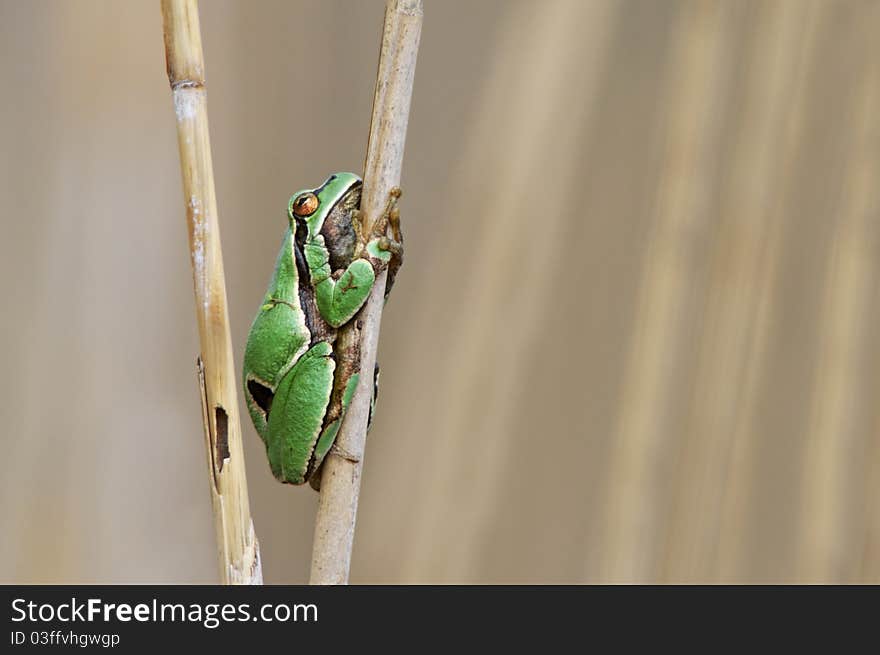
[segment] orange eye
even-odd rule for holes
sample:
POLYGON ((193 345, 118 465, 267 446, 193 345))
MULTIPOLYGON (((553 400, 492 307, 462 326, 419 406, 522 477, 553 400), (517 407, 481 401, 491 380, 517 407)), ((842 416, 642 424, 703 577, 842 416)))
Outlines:
POLYGON ((292 211, 295 216, 303 218, 311 215, 317 210, 319 203, 317 196, 313 192, 308 192, 302 194, 295 198, 291 204, 292 211))

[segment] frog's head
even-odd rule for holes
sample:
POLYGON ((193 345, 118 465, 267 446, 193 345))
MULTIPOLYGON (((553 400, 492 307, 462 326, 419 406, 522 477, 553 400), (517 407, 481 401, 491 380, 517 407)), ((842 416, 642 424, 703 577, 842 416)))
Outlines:
POLYGON ((296 222, 307 229, 294 230, 299 239, 312 238, 323 233, 325 242, 330 254, 330 264, 333 269, 344 268, 350 263, 356 244, 356 234, 352 225, 352 212, 359 207, 362 183, 361 178, 352 173, 343 172, 331 175, 320 187, 310 190, 302 190, 290 198, 288 215, 293 229, 296 222))

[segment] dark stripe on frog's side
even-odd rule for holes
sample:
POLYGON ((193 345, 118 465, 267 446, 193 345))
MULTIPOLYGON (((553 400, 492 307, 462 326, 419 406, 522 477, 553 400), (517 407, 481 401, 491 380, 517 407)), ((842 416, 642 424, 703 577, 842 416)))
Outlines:
POLYGON ((309 284, 310 276, 300 242, 295 239, 293 247, 295 262, 300 281, 298 288, 298 293, 301 307, 305 316, 306 325, 311 335, 310 346, 320 341, 334 342, 336 337, 336 329, 329 325, 321 316, 316 304, 314 288, 309 284))

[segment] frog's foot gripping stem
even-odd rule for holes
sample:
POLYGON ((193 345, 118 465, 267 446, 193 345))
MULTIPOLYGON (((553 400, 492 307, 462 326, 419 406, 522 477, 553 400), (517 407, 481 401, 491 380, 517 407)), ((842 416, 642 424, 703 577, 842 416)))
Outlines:
POLYGON ((354 463, 360 462, 360 458, 346 450, 339 445, 335 443, 330 447, 330 453, 354 463))
POLYGON ((390 190, 386 207, 382 215, 376 222, 371 232, 369 240, 366 245, 366 250, 376 271, 388 269, 388 278, 386 286, 386 299, 394 282, 397 272, 403 261, 403 238, 400 223, 400 212, 397 204, 402 192, 397 186, 390 190))
POLYGON ((388 199, 383 213, 376 222, 373 227, 371 238, 378 238, 387 237, 389 226, 391 229, 391 236, 387 241, 393 247, 385 248, 391 251, 402 250, 402 235, 400 227, 400 214, 398 205, 398 201, 402 194, 400 187, 393 187, 388 194, 388 199))
POLYGON ((400 222, 400 212, 398 206, 398 200, 402 193, 399 187, 394 187, 389 193, 389 199, 383 217, 380 221, 385 221, 391 232, 391 239, 386 236, 380 237, 380 241, 383 237, 387 242, 378 244, 380 249, 391 253, 388 263, 388 269, 385 296, 386 301, 394 284, 398 272, 403 262, 403 237, 400 222))
MULTIPOLYGON (((334 443, 329 449, 327 454, 332 454, 354 463, 360 462, 360 458, 334 443)), ((321 489, 321 482, 324 459, 315 468, 309 479, 310 486, 319 493, 321 489)))
MULTIPOLYGON (((353 217, 353 224, 360 246, 360 250, 366 250, 368 255, 374 260, 374 265, 382 269, 392 260, 402 261, 403 247, 403 242, 400 224, 400 213, 397 204, 402 193, 399 187, 393 187, 389 192, 385 209, 368 233, 365 224, 366 218, 362 211, 357 210, 353 217), (389 227, 391 232, 388 236, 389 227)), ((398 268, 399 264, 391 266, 398 268)))

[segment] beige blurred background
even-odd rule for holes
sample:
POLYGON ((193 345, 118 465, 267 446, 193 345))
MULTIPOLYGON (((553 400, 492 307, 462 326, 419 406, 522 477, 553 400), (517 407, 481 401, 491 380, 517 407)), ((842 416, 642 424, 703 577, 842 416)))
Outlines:
MULTIPOLYGON (((403 178, 407 259, 382 323, 382 393, 368 448, 352 574, 353 582, 880 582, 880 301, 880 3, 838 0, 670 1, 629 0, 511 1, 427 0, 403 178)), ((217 573, 194 361, 198 349, 172 106, 165 74, 159 2, 2 0, 0 7, 1 270, 0 582, 215 582, 217 573)), ((381 0, 324 2, 207 1, 201 7, 219 210, 237 362, 280 243, 288 195, 338 170, 362 168, 383 10, 381 0)), ((253 428, 247 423, 244 436, 252 508, 267 582, 306 582, 317 494, 274 482, 253 428)))

